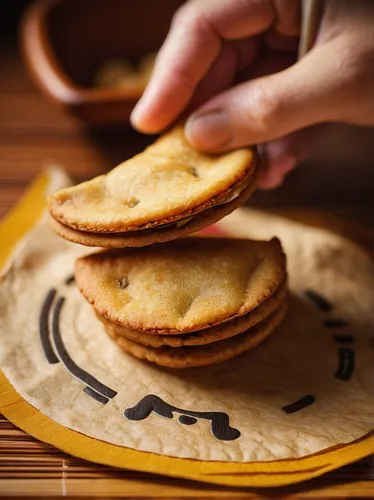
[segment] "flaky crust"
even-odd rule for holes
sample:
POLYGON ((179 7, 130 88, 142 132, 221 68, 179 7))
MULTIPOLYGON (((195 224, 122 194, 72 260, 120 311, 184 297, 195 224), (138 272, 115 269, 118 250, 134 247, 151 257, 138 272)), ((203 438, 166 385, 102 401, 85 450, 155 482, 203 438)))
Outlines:
POLYGON ((285 279, 273 294, 256 308, 245 315, 236 318, 232 320, 207 329, 185 334, 167 335, 163 335, 151 334, 128 329, 110 321, 98 314, 97 315, 106 328, 110 328, 115 335, 122 335, 128 339, 143 345, 157 348, 164 346, 176 347, 205 345, 232 337, 245 331, 253 327, 273 314, 285 302, 287 293, 287 281, 285 279))
POLYGON ((51 196, 48 200, 48 207, 51 214, 55 219, 64 225, 80 231, 99 233, 124 232, 147 228, 174 221, 186 216, 201 212, 225 199, 228 194, 254 173, 258 166, 258 158, 254 149, 248 148, 218 155, 209 155, 198 152, 191 147, 185 138, 181 124, 160 138, 143 152, 123 163, 108 173, 73 187, 64 189, 51 196))
POLYGON ((178 332, 185 333, 207 328, 245 314, 259 305, 278 288, 286 274, 286 261, 280 242, 275 238, 268 242, 260 241, 192 237, 184 239, 175 240, 167 245, 158 244, 138 249, 126 249, 105 251, 81 258, 76 261, 75 277, 79 290, 101 315, 112 321, 134 330, 170 334, 178 332))
POLYGON ((105 328, 108 334, 123 350, 137 358, 155 363, 161 366, 173 368, 182 368, 202 366, 206 366, 223 362, 255 347, 264 340, 278 327, 282 320, 286 311, 286 304, 283 304, 275 313, 265 320, 251 329, 245 332, 228 339, 202 346, 184 347, 175 348, 171 347, 164 347, 156 348, 139 344, 120 335, 117 335, 109 325, 105 328))
POLYGON ((139 247, 170 241, 178 238, 187 236, 203 229, 217 222, 227 215, 231 213, 237 208, 245 203, 255 189, 255 174, 248 181, 248 185, 239 196, 227 203, 213 208, 209 208, 204 211, 199 213, 190 221, 184 226, 180 228, 174 227, 154 228, 123 233, 104 234, 84 232, 68 227, 51 217, 50 222, 53 229, 59 236, 74 243, 92 247, 111 248, 139 247))

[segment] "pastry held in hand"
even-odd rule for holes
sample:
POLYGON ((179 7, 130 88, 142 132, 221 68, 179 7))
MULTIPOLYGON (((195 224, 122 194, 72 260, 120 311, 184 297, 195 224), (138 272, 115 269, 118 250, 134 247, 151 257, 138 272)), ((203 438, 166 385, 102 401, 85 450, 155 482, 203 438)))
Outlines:
POLYGON ((76 186, 61 190, 49 198, 48 204, 54 228, 58 234, 68 240, 90 246, 112 247, 142 246, 157 242, 163 242, 190 234, 210 225, 230 213, 245 202, 254 190, 259 163, 257 154, 254 149, 247 148, 220 155, 207 155, 194 150, 185 139, 182 126, 178 126, 160 138, 143 152, 123 163, 108 173, 76 186))
POLYGON ((210 238, 188 238, 174 241, 167 245, 156 245, 139 249, 126 249, 101 252, 78 259, 76 263, 75 277, 78 288, 98 313, 113 322, 131 329, 150 333, 175 334, 202 330, 244 315, 258 306, 275 292, 284 280, 286 273, 286 262, 279 240, 259 241, 210 238))

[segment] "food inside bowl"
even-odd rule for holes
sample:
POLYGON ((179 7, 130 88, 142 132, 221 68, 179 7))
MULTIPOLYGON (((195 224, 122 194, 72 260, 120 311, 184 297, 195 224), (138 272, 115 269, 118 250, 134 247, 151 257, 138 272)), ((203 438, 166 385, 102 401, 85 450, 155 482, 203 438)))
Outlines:
POLYGON ((137 65, 132 64, 131 62, 124 58, 109 58, 101 65, 94 78, 94 86, 102 88, 113 88, 138 89, 141 94, 143 92, 149 80, 154 64, 156 56, 156 53, 150 53, 142 58, 137 65))

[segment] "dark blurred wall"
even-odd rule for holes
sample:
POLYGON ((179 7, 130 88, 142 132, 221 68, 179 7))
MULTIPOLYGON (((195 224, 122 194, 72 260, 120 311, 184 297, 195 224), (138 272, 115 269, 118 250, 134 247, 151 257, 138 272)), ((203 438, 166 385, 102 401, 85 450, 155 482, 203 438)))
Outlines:
POLYGON ((5 37, 7 38, 16 36, 18 27, 18 21, 24 8, 32 1, 30 0, 4 0, 1 2, 0 13, 0 35, 3 39, 5 37))

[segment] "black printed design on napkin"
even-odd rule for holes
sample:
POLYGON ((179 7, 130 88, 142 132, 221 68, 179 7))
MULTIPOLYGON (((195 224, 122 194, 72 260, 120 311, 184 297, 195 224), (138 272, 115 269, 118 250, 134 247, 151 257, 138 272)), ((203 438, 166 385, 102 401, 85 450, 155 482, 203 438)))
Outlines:
MULTIPOLYGON (((355 365, 355 352, 352 347, 347 347, 343 346, 338 348, 338 367, 334 376, 342 381, 346 382, 350 380, 354 371, 355 365)), ((304 295, 317 306, 319 310, 325 313, 330 313, 334 308, 333 304, 327 299, 319 293, 312 290, 306 290, 304 295)), ((333 330, 338 330, 340 331, 349 326, 348 322, 343 319, 335 317, 328 317, 323 320, 324 327, 333 330)), ((341 345, 348 344, 353 344, 354 340, 353 335, 341 334, 333 334, 333 338, 336 343, 341 345)))
MULTIPOLYGON (((62 309, 65 302, 65 297, 61 296, 59 297, 56 289, 52 288, 47 293, 42 305, 39 317, 39 327, 40 339, 45 357, 50 364, 55 364, 61 362, 70 373, 86 385, 83 391, 86 395, 103 404, 107 404, 109 400, 116 396, 117 392, 107 386, 99 381, 93 376, 78 366, 72 359, 67 351, 61 335, 60 326, 60 318, 62 309), (51 335, 49 322, 52 314, 52 335, 51 335)), ((70 276, 63 282, 68 285, 74 282, 70 276)))
POLYGON ((309 394, 292 403, 282 407, 283 411, 287 414, 292 414, 301 410, 314 403, 316 399, 313 395, 309 394))
POLYGON ((196 423, 196 419, 201 419, 210 420, 211 426, 211 431, 214 437, 220 440, 229 441, 237 439, 240 435, 240 431, 229 426, 229 417, 226 413, 220 412, 199 412, 181 409, 168 404, 159 397, 154 395, 147 395, 142 399, 133 407, 125 410, 124 415, 128 420, 137 421, 146 419, 152 412, 164 418, 173 419, 173 412, 180 413, 179 422, 186 425, 191 425, 196 423))

